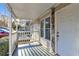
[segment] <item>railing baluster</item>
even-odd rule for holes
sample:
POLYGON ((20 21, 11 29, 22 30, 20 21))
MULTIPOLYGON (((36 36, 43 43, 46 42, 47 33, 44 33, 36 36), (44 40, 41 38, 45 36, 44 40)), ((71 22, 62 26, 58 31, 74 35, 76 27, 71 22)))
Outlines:
POLYGON ((23 39, 27 39, 31 37, 31 35, 29 31, 18 31, 18 39, 22 40, 23 39))

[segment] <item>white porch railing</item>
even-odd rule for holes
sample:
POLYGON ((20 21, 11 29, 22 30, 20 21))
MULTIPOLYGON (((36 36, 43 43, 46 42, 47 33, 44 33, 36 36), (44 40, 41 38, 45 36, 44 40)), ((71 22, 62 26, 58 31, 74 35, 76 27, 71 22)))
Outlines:
POLYGON ((22 40, 25 39, 26 40, 31 38, 31 32, 29 31, 18 31, 18 40, 22 40))

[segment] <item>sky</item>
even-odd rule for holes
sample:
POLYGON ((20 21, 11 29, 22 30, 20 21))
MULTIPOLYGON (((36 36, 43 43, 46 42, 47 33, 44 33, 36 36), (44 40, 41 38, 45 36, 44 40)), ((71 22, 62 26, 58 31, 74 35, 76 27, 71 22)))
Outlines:
POLYGON ((0 14, 3 15, 10 17, 10 13, 8 9, 7 8, 5 3, 0 3, 0 14))

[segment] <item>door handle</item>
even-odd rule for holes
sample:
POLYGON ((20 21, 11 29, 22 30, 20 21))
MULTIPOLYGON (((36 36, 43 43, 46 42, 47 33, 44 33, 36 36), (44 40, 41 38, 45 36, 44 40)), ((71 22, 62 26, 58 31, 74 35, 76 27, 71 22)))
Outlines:
POLYGON ((59 37, 59 32, 57 32, 57 37, 59 37))
POLYGON ((59 32, 57 32, 57 42, 59 39, 59 32))

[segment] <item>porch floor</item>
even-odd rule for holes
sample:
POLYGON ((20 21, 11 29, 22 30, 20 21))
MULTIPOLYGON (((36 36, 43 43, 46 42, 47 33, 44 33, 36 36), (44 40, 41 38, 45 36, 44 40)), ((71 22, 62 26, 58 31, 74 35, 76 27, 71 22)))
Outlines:
POLYGON ((18 45, 18 47, 15 51, 13 55, 14 56, 53 56, 53 53, 50 53, 47 48, 43 47, 42 45, 37 42, 33 42, 35 43, 26 44, 18 45))

